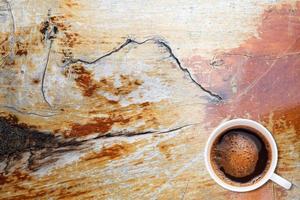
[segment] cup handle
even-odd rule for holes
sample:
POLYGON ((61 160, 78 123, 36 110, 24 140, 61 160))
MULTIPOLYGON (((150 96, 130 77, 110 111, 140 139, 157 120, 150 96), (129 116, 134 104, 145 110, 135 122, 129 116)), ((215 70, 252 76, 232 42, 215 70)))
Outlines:
POLYGON ((289 189, 291 188, 292 184, 292 183, 285 179, 275 173, 274 172, 270 179, 274 182, 288 190, 289 189))

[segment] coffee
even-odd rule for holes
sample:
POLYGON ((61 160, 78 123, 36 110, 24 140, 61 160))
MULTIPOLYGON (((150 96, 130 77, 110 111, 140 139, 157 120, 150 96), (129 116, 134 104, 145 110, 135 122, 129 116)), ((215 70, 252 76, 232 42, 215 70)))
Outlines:
POLYGON ((263 135, 258 132, 247 127, 237 127, 224 131, 214 142, 211 151, 211 161, 213 169, 218 176, 224 181, 232 185, 236 185, 240 186, 253 184, 262 178, 267 171, 270 165, 271 155, 270 145, 269 144, 263 135))

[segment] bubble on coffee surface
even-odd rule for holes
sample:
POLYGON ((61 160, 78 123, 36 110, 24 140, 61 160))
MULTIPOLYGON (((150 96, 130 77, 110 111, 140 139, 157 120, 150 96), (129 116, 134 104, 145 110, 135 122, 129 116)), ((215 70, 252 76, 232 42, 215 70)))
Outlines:
POLYGON ((253 173, 255 170, 259 155, 259 151, 258 147, 251 137, 247 135, 243 132, 235 131, 231 131, 224 136, 219 144, 218 143, 217 150, 219 155, 217 161, 220 167, 222 167, 226 173, 232 176, 239 178, 247 176, 253 173))
POLYGON ((264 173, 268 168, 270 163, 268 158, 270 157, 269 152, 269 145, 263 137, 263 136, 258 133, 250 131, 251 130, 240 128, 235 128, 227 131, 217 138, 213 145, 211 157, 213 163, 213 167, 222 179, 225 180, 232 181, 239 184, 251 184, 260 179, 264 173))

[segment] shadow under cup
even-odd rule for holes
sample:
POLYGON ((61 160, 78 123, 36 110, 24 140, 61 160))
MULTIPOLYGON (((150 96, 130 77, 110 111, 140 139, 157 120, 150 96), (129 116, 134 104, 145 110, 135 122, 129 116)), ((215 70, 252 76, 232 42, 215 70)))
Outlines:
POLYGON ((219 132, 213 141, 209 153, 209 158, 212 169, 219 179, 228 184, 234 186, 241 187, 254 185, 264 177, 268 171, 270 167, 272 159, 272 152, 270 144, 264 134, 251 127, 243 125, 239 125, 231 127, 219 132))

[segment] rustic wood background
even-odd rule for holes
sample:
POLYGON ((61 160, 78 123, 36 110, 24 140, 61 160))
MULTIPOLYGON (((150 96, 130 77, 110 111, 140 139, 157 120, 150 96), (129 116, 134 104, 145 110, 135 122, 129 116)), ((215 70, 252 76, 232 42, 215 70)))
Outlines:
POLYGON ((213 1, 177 0, 144 1, 61 0, 0 0, 0 195, 1 199, 215 199, 299 199, 300 195, 300 3, 296 1, 250 0, 241 1, 225 0, 213 1), (276 172, 293 182, 293 188, 288 191, 271 182, 256 191, 241 194, 224 190, 210 178, 204 166, 203 149, 210 132, 221 122, 238 117, 253 119, 263 123, 273 134, 279 147, 279 162, 276 172))

